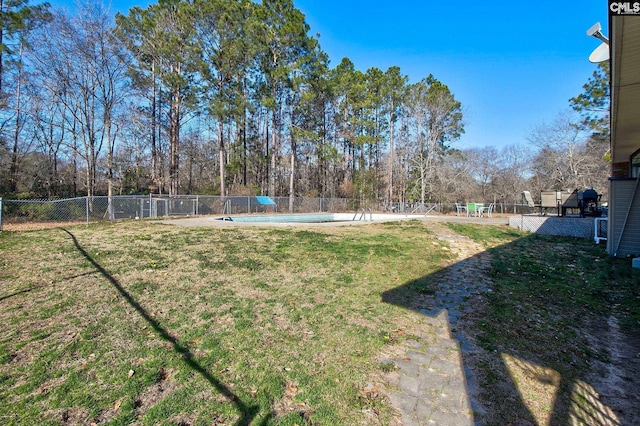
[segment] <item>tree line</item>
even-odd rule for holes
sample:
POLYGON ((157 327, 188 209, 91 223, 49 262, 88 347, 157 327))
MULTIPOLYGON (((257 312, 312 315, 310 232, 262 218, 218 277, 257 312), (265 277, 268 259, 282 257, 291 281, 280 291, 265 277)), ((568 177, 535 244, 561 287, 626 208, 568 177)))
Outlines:
POLYGON ((581 95, 569 101, 580 117, 566 115, 533 131, 528 145, 458 150, 454 144, 464 132, 463 107, 448 86, 431 74, 412 84, 396 65, 384 70, 373 67, 362 72, 346 57, 334 69, 303 15, 290 0, 164 0, 114 16, 99 3, 82 3, 74 13, 44 4, 32 6, 25 0, 0 0, 0 195, 43 198, 141 193, 291 196, 343 197, 386 202, 449 202, 469 200, 519 202, 522 189, 603 187, 606 176, 606 129, 601 129, 609 94, 599 92, 609 70, 599 67, 581 95))

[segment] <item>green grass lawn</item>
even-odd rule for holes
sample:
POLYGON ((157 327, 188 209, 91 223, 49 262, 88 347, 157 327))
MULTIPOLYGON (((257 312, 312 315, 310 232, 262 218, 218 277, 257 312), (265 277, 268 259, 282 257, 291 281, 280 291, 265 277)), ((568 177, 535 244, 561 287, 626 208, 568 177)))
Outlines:
POLYGON ((392 413, 382 398, 363 398, 361 391, 387 367, 376 361, 376 356, 398 330, 420 320, 419 315, 381 301, 380 293, 408 280, 434 271, 450 256, 421 223, 321 230, 290 228, 187 229, 146 222, 130 222, 0 235, 0 322, 0 422, 6 424, 78 423, 145 424, 365 424, 372 419, 385 425, 392 413))
MULTIPOLYGON (((0 424, 222 424, 287 425, 388 424, 394 415, 385 398, 362 392, 390 368, 377 360, 384 347, 411 335, 411 327, 423 319, 421 313, 380 300, 383 293, 436 272, 453 259, 445 243, 433 237, 428 223, 408 222, 345 227, 291 228, 184 228, 138 221, 16 233, 0 233, 0 404, 0 424)), ((552 304, 560 311, 576 304, 601 311, 616 303, 632 325, 637 319, 637 290, 629 284, 637 275, 604 256, 602 247, 570 239, 532 238, 507 228, 463 226, 454 230, 483 242, 492 253, 496 286, 487 315, 523 328, 525 323, 512 311, 519 303, 552 304), (580 280, 590 283, 588 292, 573 290, 567 277, 578 271, 580 280), (532 290, 533 280, 546 267, 554 268, 546 285, 532 290), (544 266, 530 251, 531 247, 556 253, 544 266), (507 301, 499 296, 505 292, 512 296, 507 301)), ((488 350, 505 346, 514 338, 501 333, 500 324, 480 322, 482 345, 488 350)), ((566 321, 575 321, 580 312, 572 310, 566 321)), ((538 336, 546 343, 544 326, 538 336)), ((416 289, 406 286, 407 297, 416 289)))

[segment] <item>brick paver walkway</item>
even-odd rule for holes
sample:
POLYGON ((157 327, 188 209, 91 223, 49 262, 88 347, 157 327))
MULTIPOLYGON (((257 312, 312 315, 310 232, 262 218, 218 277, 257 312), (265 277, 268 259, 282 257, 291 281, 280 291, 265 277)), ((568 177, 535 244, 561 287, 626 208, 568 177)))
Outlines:
POLYGON ((483 247, 467 238, 456 234, 444 225, 434 222, 430 229, 436 233, 438 239, 446 241, 451 249, 457 256, 448 267, 430 277, 438 287, 435 295, 426 295, 415 301, 415 308, 421 307, 420 311, 426 316, 420 330, 410 331, 420 340, 407 340, 402 343, 402 350, 394 357, 383 361, 396 363, 396 371, 388 375, 388 397, 401 416, 402 425, 410 426, 416 425, 462 426, 474 424, 472 404, 475 399, 473 395, 476 386, 470 373, 465 374, 460 344, 466 345, 465 351, 475 350, 465 337, 460 326, 464 319, 465 312, 470 312, 473 299, 483 292, 490 291, 490 282, 484 273, 489 258, 483 247))

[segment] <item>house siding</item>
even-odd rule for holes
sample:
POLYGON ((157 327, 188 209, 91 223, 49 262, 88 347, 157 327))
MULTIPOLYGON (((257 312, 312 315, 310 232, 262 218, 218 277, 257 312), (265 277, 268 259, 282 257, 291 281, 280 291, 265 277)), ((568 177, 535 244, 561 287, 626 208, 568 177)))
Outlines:
POLYGON ((634 256, 640 255, 640 189, 637 179, 626 179, 622 180, 610 180, 610 199, 608 229, 607 250, 610 255, 619 257, 634 256))

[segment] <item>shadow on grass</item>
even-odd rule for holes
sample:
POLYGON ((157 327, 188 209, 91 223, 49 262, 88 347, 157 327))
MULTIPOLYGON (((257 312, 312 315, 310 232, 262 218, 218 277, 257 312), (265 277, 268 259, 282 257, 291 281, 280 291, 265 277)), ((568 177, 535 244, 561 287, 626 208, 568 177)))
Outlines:
POLYGON ((51 284, 59 283, 64 281, 91 275, 96 273, 94 270, 93 272, 89 272, 67 277, 62 278, 58 280, 53 281, 48 284, 35 285, 35 286, 15 292, 4 296, 0 296, 0 302, 5 300, 19 295, 28 293, 34 290, 41 288, 46 287, 51 284))
POLYGON ((259 406, 250 406, 245 403, 224 384, 214 377, 193 358, 193 354, 164 328, 125 290, 116 278, 115 278, 97 262, 87 252, 80 244, 75 236, 68 230, 61 228, 64 231, 71 237, 77 249, 96 269, 140 315, 157 333, 162 339, 172 344, 174 350, 181 355, 183 360, 191 369, 199 374, 229 400, 233 402, 241 414, 241 417, 235 425, 249 425, 252 421, 259 411, 259 406))
POLYGON ((36 286, 34 287, 32 287, 19 291, 0 297, 0 301, 3 301, 22 294, 28 293, 32 291, 37 288, 39 288, 36 286))
MULTIPOLYGON (((627 400, 635 390, 630 383, 618 384, 619 388, 611 389, 608 381, 594 379, 594 364, 604 366, 610 330, 598 323, 612 315, 606 293, 614 283, 609 279, 593 285, 597 269, 611 267, 607 260, 600 259, 596 252, 579 242, 560 238, 542 238, 534 234, 477 254, 433 273, 405 283, 381 294, 384 302, 404 307, 431 317, 448 318, 447 323, 450 333, 460 345, 467 389, 479 399, 470 401, 476 422, 486 424, 559 425, 574 424, 623 425, 638 421, 637 415, 618 405, 620 398, 627 400), (591 333, 600 327, 598 343, 585 339, 580 331, 591 333), (553 259, 551 263, 545 261, 546 253, 553 259)), ((624 372, 629 377, 634 377, 637 364, 624 372)), ((604 272, 599 277, 612 275, 604 272)))

